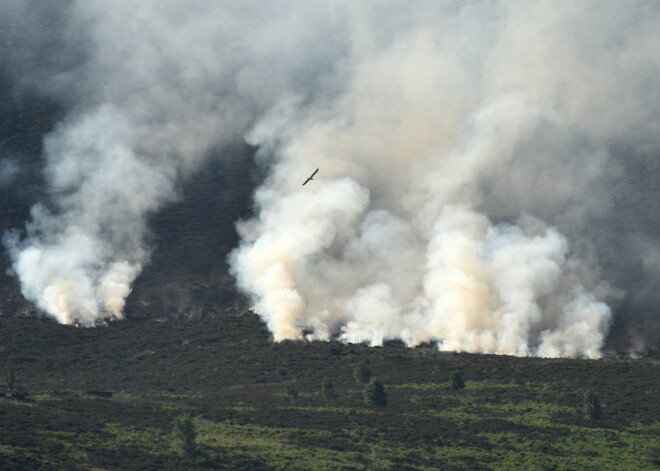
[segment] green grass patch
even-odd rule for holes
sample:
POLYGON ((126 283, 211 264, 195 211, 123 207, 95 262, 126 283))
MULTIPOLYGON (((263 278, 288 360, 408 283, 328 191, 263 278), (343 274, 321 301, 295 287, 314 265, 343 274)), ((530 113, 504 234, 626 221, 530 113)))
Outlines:
POLYGON ((545 428, 552 428, 558 425, 558 417, 565 414, 574 415, 578 413, 574 407, 564 406, 550 403, 530 401, 522 401, 516 404, 508 403, 495 405, 489 404, 480 404, 479 407, 483 414, 492 417, 501 418, 511 422, 545 428))
MULTIPOLYGON (((387 389, 410 389, 418 391, 451 391, 451 383, 447 380, 446 382, 418 383, 408 383, 387 385, 387 389)), ((501 383, 489 381, 472 381, 466 380, 464 391, 472 392, 477 391, 481 391, 489 389, 517 389, 521 388, 521 385, 514 383, 501 383)))
POLYGON ((305 406, 292 406, 285 409, 307 411, 317 413, 325 413, 338 414, 350 416, 364 416, 382 413, 381 411, 373 409, 363 408, 334 407, 332 406, 328 407, 322 406, 313 407, 305 406))
POLYGON ((171 434, 154 429, 143 430, 133 427, 125 426, 115 423, 106 423, 104 430, 109 436, 101 442, 97 441, 94 445, 101 445, 105 448, 111 450, 119 450, 125 447, 136 447, 141 449, 147 454, 155 456, 171 454, 177 450, 171 434))
POLYGON ((345 469, 355 469, 356 453, 331 450, 320 447, 305 447, 294 443, 294 439, 306 438, 327 439, 332 438, 332 432, 319 430, 304 430, 293 428, 265 427, 248 424, 237 424, 231 421, 217 422, 201 419, 196 419, 199 434, 198 439, 200 444, 213 449, 219 449, 218 453, 237 454, 248 454, 263 461, 270 467, 277 470, 300 470, 315 469, 322 470, 345 469))
MULTIPOLYGON (((489 381, 475 381, 465 380, 465 391, 469 392, 480 391, 491 389, 513 390, 522 388, 520 384, 511 382, 505 383, 489 381)), ((447 387, 449 387, 449 383, 447 383, 447 387)))
POLYGON ((257 410, 257 407, 247 406, 242 402, 238 402, 230 409, 238 413, 252 412, 257 410))
POLYGON ((573 469, 596 470, 634 470, 657 469, 657 462, 653 462, 652 456, 658 456, 659 445, 657 425, 649 427, 634 427, 621 431, 611 429, 580 427, 563 427, 561 433, 549 431, 544 435, 532 439, 527 434, 505 433, 484 433, 479 435, 492 445, 495 459, 494 469, 573 469))
POLYGON ((397 390, 398 389, 410 389, 418 391, 436 391, 440 390, 449 389, 448 383, 405 383, 401 384, 397 384, 387 385, 387 389, 397 390))
POLYGON ((7 445, 1 444, 0 445, 0 456, 4 456, 6 457, 11 456, 18 452, 20 450, 15 449, 15 447, 7 445))

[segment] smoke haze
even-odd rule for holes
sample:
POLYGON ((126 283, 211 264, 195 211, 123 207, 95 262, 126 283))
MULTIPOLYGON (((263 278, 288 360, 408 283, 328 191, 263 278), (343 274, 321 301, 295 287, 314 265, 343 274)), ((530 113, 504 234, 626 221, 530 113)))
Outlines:
MULTIPOLYGON (((56 58, 6 53, 12 87, 57 101, 65 112, 44 139, 42 152, 45 193, 33 207, 25 229, 6 232, 4 240, 24 296, 60 322, 92 325, 107 317, 122 318, 133 285, 154 255, 149 219, 187 196, 182 189, 215 159, 231 162, 238 142, 247 141, 266 176, 257 189, 207 188, 254 201, 254 215, 236 223, 240 242, 228 259, 237 284, 278 340, 338 338, 375 345, 398 338, 410 345, 436 341, 441 349, 519 355, 600 357, 608 339, 619 335, 632 350, 657 344, 656 283, 660 278, 660 248, 656 225, 660 91, 660 10, 654 2, 527 2, 249 2, 105 1, 68 2, 57 9, 44 2, 4 2, 5 24, 32 24, 34 39, 9 27, 7 37, 27 52, 56 43, 56 58), (55 26, 42 32, 38 26, 53 15, 55 26), (312 183, 300 185, 317 168, 321 168, 312 183)), ((3 151, 0 185, 10 186, 22 169, 16 154, 3 151)))

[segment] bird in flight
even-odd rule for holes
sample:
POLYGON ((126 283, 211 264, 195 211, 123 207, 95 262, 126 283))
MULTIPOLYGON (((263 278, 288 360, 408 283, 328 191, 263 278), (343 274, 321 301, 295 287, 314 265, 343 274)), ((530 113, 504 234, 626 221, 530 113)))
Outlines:
POLYGON ((313 180, 313 178, 319 170, 319 168, 317 168, 312 174, 302 185, 303 186, 309 182, 309 181, 313 180))

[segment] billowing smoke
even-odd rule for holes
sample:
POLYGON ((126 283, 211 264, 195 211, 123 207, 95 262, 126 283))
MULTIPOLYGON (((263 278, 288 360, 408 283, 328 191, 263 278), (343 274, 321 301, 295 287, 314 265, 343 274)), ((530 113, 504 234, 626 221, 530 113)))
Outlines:
MULTIPOLYGON (((223 145, 240 138, 256 112, 277 97, 277 91, 290 88, 288 76, 296 79, 300 63, 278 64, 281 52, 271 41, 287 37, 286 23, 296 20, 294 11, 285 7, 285 14, 278 14, 279 5, 262 8, 253 16, 254 6, 211 2, 145 1, 138 5, 128 2, 85 1, 70 4, 70 23, 82 37, 70 37, 71 48, 84 49, 83 58, 70 78, 71 86, 60 92, 72 108, 65 119, 45 140, 45 172, 51 201, 34 206, 25 236, 15 231, 4 237, 13 262, 13 269, 20 279, 23 294, 61 322, 90 325, 105 317, 120 318, 132 284, 151 255, 146 242, 146 217, 177 196, 178 182, 198 169, 214 150, 221 153, 223 145), (271 23, 262 29, 263 18, 269 18, 271 23)), ((34 8, 43 7, 35 1, 34 8)))
MULTIPOLYGON (((180 187, 211 158, 221 158, 231 143, 243 139, 258 149, 256 158, 269 172, 254 196, 255 217, 237 224, 242 241, 229 258, 233 275, 277 339, 340 337, 347 341, 380 344, 387 339, 401 339, 410 345, 436 341, 441 349, 521 355, 600 357, 610 326, 622 323, 651 332, 656 320, 651 313, 660 250, 652 214, 621 214, 622 205, 645 209, 653 193, 635 183, 658 149, 660 11, 654 2, 554 1, 281 2, 151 1, 68 2, 63 48, 75 52, 75 63, 35 85, 56 95, 69 112, 43 142, 48 199, 34 206, 25 231, 8 233, 4 238, 25 296, 61 322, 92 324, 105 317, 121 318, 133 283, 150 260, 148 217, 181 196, 180 187), (317 167, 321 170, 311 183, 300 185, 317 167)), ((53 8, 34 1, 30 11, 53 8)))
POLYGON ((258 216, 240 225, 243 242, 232 258, 239 286, 253 296, 256 311, 265 319, 277 340, 302 337, 325 338, 337 334, 344 340, 379 345, 386 339, 403 339, 408 345, 437 341, 441 349, 520 355, 599 357, 611 322, 613 304, 621 295, 601 272, 588 225, 612 210, 606 182, 616 178, 622 167, 613 155, 612 142, 641 141, 643 145, 655 146, 658 63, 651 50, 658 44, 658 13, 652 5, 593 2, 481 2, 424 6, 400 15, 390 34, 383 34, 382 12, 365 8, 349 39, 356 46, 349 61, 346 84, 330 102, 277 109, 254 128, 248 139, 275 156, 274 173, 256 195, 258 216), (318 166, 321 170, 313 184, 302 187, 300 182, 318 166))

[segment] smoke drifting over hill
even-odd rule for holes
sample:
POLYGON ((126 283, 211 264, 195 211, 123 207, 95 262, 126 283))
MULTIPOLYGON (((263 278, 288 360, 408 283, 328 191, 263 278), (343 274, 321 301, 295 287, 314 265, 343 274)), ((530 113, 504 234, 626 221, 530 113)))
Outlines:
MULTIPOLYGON (((7 233, 4 240, 25 296, 61 322, 91 324, 107 316, 121 318, 133 283, 151 259, 148 218, 181 196, 181 184, 243 139, 257 149, 256 158, 269 174, 254 194, 254 217, 237 223, 241 241, 230 256, 231 271, 277 339, 340 337, 348 341, 378 344, 397 337, 412 345, 433 341, 443 349, 523 355, 600 357, 610 328, 626 333, 631 348, 657 343, 656 285, 660 278, 660 249, 656 221, 660 92, 660 10, 654 2, 327 2, 87 1, 60 6, 59 42, 72 64, 9 63, 15 84, 29 66, 41 80, 24 86, 55 97, 67 112, 43 143, 47 197, 33 208, 25 230, 7 233), (318 166, 321 172, 304 188, 300 184, 318 166)), ((5 18, 37 25, 51 7, 45 2, 5 2, 5 18)), ((16 173, 15 156, 8 154, 0 168, 3 183, 16 173)), ((39 48, 45 34, 37 33, 20 48, 39 48)))

